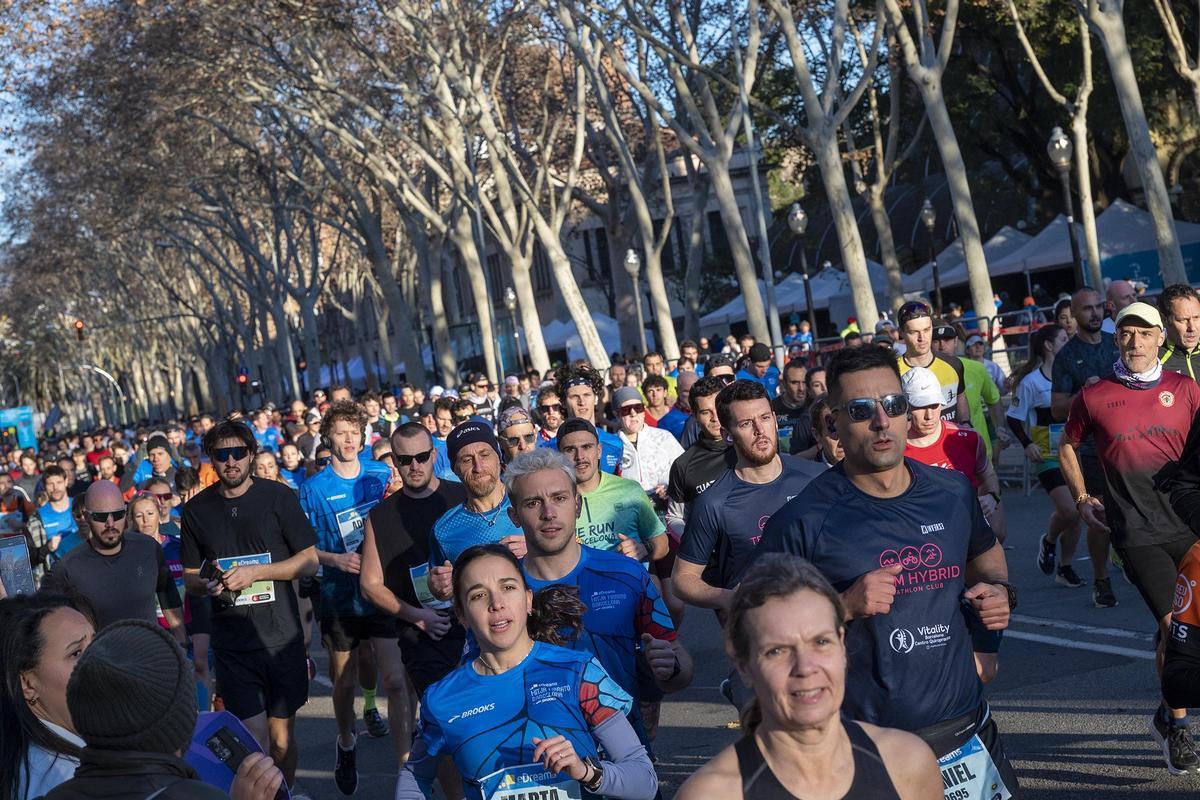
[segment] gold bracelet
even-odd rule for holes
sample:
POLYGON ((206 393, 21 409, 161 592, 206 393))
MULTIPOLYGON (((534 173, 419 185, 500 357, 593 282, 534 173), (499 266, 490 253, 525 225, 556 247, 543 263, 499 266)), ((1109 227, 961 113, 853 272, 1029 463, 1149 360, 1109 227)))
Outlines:
POLYGON ((1077 506, 1089 499, 1091 499, 1092 496, 1086 492, 1084 492, 1077 497, 1075 501, 1075 505, 1077 506))

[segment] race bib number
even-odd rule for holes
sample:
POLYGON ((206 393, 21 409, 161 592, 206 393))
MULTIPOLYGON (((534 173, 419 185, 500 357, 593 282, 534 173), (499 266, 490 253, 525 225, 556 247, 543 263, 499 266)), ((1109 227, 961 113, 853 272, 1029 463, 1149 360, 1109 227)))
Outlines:
POLYGON ((339 535, 341 536, 346 553, 355 553, 364 541, 364 527, 368 512, 375 505, 375 501, 360 504, 352 508, 336 513, 336 519, 339 535))
POLYGON ((429 563, 425 563, 409 568, 410 576, 415 595, 423 607, 431 609, 447 609, 452 606, 452 602, 448 600, 444 601, 436 599, 429 588, 429 563))
MULTIPOLYGON (((275 581, 265 580, 255 582, 241 591, 236 598, 234 605, 239 607, 273 602, 275 598, 275 581)), ((217 565, 223 572, 235 566, 257 564, 271 564, 271 557, 269 553, 261 553, 252 555, 238 556, 217 559, 217 565)))
POLYGON ((938 760, 944 786, 944 800, 1007 800, 1012 797, 990 755, 978 736, 974 736, 961 747, 938 760))
POLYGON ((483 777, 480 783, 482 797, 491 800, 582 800, 582 792, 578 781, 561 774, 547 770, 543 764, 535 763, 502 769, 483 777))
POLYGON ((1050 456, 1057 457, 1059 450, 1059 446, 1063 432, 1065 428, 1065 423, 1056 423, 1048 426, 1048 448, 1050 456))

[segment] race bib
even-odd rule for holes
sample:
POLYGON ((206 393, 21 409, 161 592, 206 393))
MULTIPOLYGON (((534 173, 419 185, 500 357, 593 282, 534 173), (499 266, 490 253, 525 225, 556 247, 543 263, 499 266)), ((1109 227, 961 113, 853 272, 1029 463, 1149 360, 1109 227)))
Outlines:
POLYGON ((364 539, 364 526, 370 509, 376 504, 374 500, 337 513, 336 519, 339 535, 341 536, 346 553, 353 553, 357 551, 364 539))
POLYGON ((447 609, 452 606, 452 602, 448 600, 444 601, 435 598, 429 588, 429 563, 425 563, 409 568, 410 576, 415 595, 422 606, 431 609, 447 609))
MULTIPOLYGON (((265 580, 255 582, 241 591, 236 598, 234 605, 238 607, 273 602, 275 598, 275 581, 265 580)), ((238 556, 217 559, 217 565, 223 572, 237 565, 261 564, 271 564, 271 557, 269 553, 261 553, 252 555, 238 556)))
POLYGON ((534 797, 538 800, 582 800, 582 792, 578 781, 561 774, 547 770, 542 763, 515 766, 502 769, 483 777, 480 782, 481 796, 487 800, 530 800, 534 797))
POLYGON ((1048 447, 1049 453, 1053 458, 1058 456, 1060 441, 1065 427, 1065 423, 1056 423, 1048 426, 1048 447))
POLYGON ((944 789, 944 800, 1007 800, 1012 796, 1003 781, 988 751, 977 735, 973 737, 962 746, 939 759, 939 767, 942 773, 944 789))

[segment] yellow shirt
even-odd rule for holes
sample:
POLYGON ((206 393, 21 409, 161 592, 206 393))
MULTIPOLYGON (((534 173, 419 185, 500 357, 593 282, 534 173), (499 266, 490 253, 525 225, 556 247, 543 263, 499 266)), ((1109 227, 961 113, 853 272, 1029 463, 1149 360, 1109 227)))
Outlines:
MULTIPOLYGON (((957 404, 958 397, 965 392, 965 379, 962 363, 956 356, 946 357, 934 355, 933 360, 928 366, 938 380, 942 390, 943 400, 941 411, 941 418, 956 422, 957 404)), ((915 365, 909 365, 905 360, 905 355, 897 356, 897 362, 901 376, 915 365)))

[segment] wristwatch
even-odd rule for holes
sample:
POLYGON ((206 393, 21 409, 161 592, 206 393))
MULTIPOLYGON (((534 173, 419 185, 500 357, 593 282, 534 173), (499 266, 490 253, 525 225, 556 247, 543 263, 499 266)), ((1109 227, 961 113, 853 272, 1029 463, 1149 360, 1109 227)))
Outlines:
POLYGON ((591 756, 584 758, 584 763, 592 769, 592 781, 580 781, 580 785, 586 790, 591 793, 597 793, 599 790, 603 781, 603 770, 599 761, 591 756))
POLYGON ((1010 611, 1014 611, 1017 607, 1018 603, 1018 597, 1016 588, 1010 583, 1006 581, 989 581, 992 585, 1003 586, 1007 592, 1010 611))

